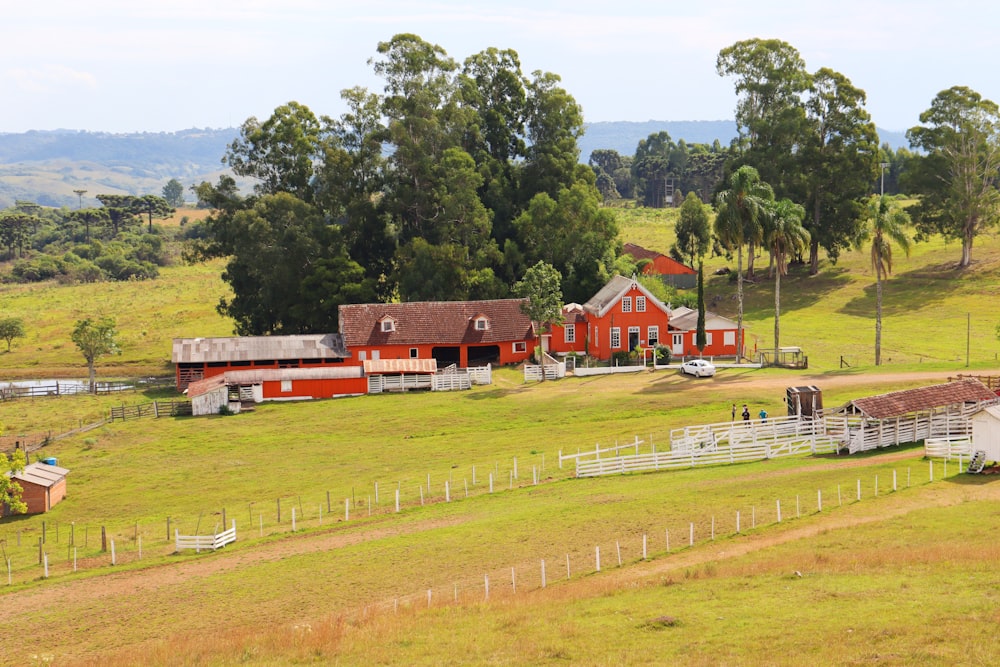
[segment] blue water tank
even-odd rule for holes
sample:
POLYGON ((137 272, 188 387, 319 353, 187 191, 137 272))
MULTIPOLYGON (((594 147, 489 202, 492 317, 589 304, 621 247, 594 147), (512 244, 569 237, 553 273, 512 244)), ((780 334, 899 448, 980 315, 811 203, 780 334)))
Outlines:
POLYGON ((47 465, 56 466, 57 464, 57 458, 53 457, 49 457, 47 458, 41 459, 41 462, 47 465))

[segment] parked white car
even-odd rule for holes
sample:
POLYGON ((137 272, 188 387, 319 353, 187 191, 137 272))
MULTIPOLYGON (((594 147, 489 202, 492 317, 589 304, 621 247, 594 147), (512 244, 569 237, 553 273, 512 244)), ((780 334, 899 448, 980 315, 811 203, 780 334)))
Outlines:
POLYGON ((715 375, 716 369, 714 365, 708 361, 703 359, 692 359, 682 363, 680 368, 682 373, 688 374, 697 377, 710 377, 715 375))

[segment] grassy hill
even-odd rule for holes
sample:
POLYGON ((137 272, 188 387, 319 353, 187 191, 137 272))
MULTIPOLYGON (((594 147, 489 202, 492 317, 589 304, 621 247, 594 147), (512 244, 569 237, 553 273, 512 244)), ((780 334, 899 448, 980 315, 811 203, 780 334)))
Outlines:
MULTIPOLYGON (((931 469, 917 446, 852 457, 802 457, 704 469, 576 481, 557 454, 639 438, 666 448, 671 427, 727 420, 731 403, 747 403, 780 415, 786 385, 816 384, 830 407, 855 397, 935 382, 965 371, 965 312, 971 313, 971 370, 996 373, 994 324, 1000 244, 987 237, 974 250, 975 267, 958 276, 951 269, 959 248, 928 242, 898 262, 886 289, 886 366, 872 368, 871 278, 864 252, 850 252, 813 278, 797 273, 784 282, 783 342, 803 345, 812 360, 809 371, 731 370, 705 381, 663 371, 525 385, 516 369, 499 369, 493 385, 455 394, 421 393, 267 405, 237 417, 147 419, 109 424, 56 442, 42 451, 70 469, 68 498, 46 515, 0 521, 2 556, 10 561, 10 585, 0 587, 9 626, 32 630, 0 637, 0 652, 10 664, 583 664, 994 664, 1000 650, 983 638, 996 625, 995 579, 998 482, 957 475, 956 463, 931 469), (215 554, 173 553, 170 533, 210 533, 236 519, 239 541, 215 554), (115 545, 117 564, 100 547, 101 529, 115 545), (39 564, 39 539, 44 536, 50 579, 39 564), (852 368, 840 370, 839 358, 854 349, 852 368)), ((232 326, 213 310, 224 289, 217 264, 169 267, 153 282, 70 286, 0 286, 4 312, 24 318, 30 335, 0 360, 5 375, 84 374, 83 360, 67 338, 73 319, 96 312, 116 315, 125 341, 123 355, 102 364, 102 376, 165 371, 173 336, 227 335, 232 326)), ((7 434, 59 431, 100 418, 112 404, 172 397, 166 392, 112 397, 66 397, 0 403, 0 419, 7 434)), ((672 241, 672 212, 622 211, 623 239, 665 252, 672 241)), ((748 290, 748 321, 759 345, 770 343, 771 281, 761 280, 748 290)), ((731 284, 717 275, 706 290, 719 312, 732 314, 731 284)))

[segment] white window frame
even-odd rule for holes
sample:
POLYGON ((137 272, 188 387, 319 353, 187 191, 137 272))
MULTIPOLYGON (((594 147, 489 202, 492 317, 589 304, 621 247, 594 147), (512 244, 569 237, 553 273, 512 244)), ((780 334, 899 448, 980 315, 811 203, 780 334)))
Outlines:
POLYGON ((623 313, 632 313, 632 298, 627 296, 622 298, 621 304, 621 308, 623 313))
POLYGON ((564 343, 575 343, 576 339, 575 332, 576 334, 576 329, 574 324, 567 324, 564 328, 564 343))
POLYGON ((636 304, 636 312, 646 312, 646 296, 637 296, 635 306, 636 304))
POLYGON ((659 329, 658 325, 651 325, 647 327, 647 343, 651 348, 659 343, 659 329))
POLYGON ((386 318, 381 321, 381 332, 386 333, 395 331, 395 321, 391 318, 386 318))
POLYGON ((415 359, 419 358, 419 352, 418 348, 409 348, 409 356, 411 359, 415 359))
POLYGON ((729 346, 736 344, 736 331, 724 331, 724 345, 729 346))
POLYGON ((367 359, 367 352, 363 350, 362 350, 358 352, 358 358, 361 362, 367 359))
POLYGON ((712 332, 708 331, 706 331, 706 346, 712 345, 712 332))
POLYGON ((280 391, 283 393, 289 393, 293 391, 293 380, 281 380, 281 385, 280 391))
POLYGON ((489 321, 486 317, 482 317, 475 320, 475 329, 478 331, 484 331, 489 330, 489 321))
POLYGON ((620 327, 611 327, 610 332, 610 349, 621 349, 621 331, 620 327))
POLYGON ((641 330, 639 326, 629 326, 627 333, 629 342, 631 339, 634 333, 636 338, 638 346, 642 344, 641 334, 641 330))
POLYGON ((514 353, 523 353, 527 351, 527 346, 526 342, 522 341, 515 341, 512 345, 512 349, 514 353))

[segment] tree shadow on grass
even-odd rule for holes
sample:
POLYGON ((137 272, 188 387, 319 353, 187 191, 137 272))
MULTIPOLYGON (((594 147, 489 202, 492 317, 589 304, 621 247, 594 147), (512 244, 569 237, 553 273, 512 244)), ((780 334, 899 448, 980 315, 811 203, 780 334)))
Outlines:
MULTIPOLYGON (((883 282, 883 300, 882 304, 883 316, 912 312, 941 302, 955 291, 957 281, 969 276, 968 271, 958 268, 954 261, 940 264, 924 266, 910 271, 892 275, 883 282)), ((864 295, 850 300, 839 310, 842 314, 860 317, 874 317, 877 289, 873 275, 870 284, 864 288, 864 295)))
MULTIPOLYGON (((808 275, 808 266, 791 266, 789 274, 781 278, 781 312, 786 313, 809 308, 820 302, 830 294, 845 287, 851 282, 847 269, 840 267, 828 267, 815 276, 808 275)), ((755 320, 764 319, 774 315, 774 278, 768 277, 768 268, 764 266, 757 269, 755 280, 744 282, 744 314, 747 319, 755 320)), ((736 308, 735 293, 735 284, 727 284, 726 288, 731 290, 732 298, 726 302, 721 314, 735 313, 736 308)), ((715 309, 709 304, 710 311, 715 309)))

